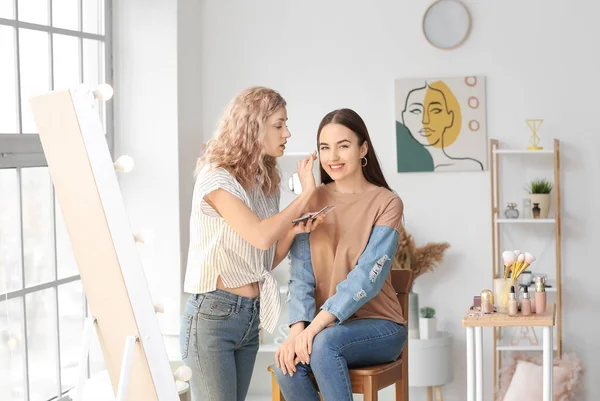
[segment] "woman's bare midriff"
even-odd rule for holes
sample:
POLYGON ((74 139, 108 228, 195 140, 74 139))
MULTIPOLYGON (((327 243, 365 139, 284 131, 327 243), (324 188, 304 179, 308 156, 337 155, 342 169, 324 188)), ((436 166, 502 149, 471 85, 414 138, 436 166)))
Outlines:
POLYGON ((260 292, 258 282, 251 283, 243 286, 242 287, 228 288, 225 287, 222 281, 219 276, 217 282, 217 288, 222 290, 236 295, 245 297, 250 298, 254 298, 258 297, 260 292))

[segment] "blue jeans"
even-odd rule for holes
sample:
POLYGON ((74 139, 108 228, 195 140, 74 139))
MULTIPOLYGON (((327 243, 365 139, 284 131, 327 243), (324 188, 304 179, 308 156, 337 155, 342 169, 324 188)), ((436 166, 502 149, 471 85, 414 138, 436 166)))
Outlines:
POLYGON ((243 401, 248 391, 259 345, 259 298, 252 299, 232 294, 222 290, 216 290, 208 293, 191 295, 188 300, 180 327, 180 346, 182 361, 193 370, 193 375, 190 382, 192 401, 243 401))
POLYGON ((406 326, 398 324, 392 321, 380 319, 360 319, 326 328, 313 339, 313 347, 309 365, 299 363, 293 376, 283 374, 282 370, 275 367, 276 378, 282 393, 287 401, 320 401, 317 391, 308 374, 313 372, 324 401, 353 401, 352 390, 349 373, 349 368, 381 364, 393 361, 399 357, 404 347, 408 336, 406 326))

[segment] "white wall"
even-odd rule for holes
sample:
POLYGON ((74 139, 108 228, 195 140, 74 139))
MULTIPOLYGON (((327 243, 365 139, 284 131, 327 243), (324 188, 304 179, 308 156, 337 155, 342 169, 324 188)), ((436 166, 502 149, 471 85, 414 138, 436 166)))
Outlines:
POLYGON ((135 159, 134 171, 118 176, 132 229, 148 228, 154 232, 155 238, 153 242, 140 250, 150 291, 154 299, 163 301, 166 309, 165 315, 159 317, 163 331, 178 333, 180 273, 180 243, 178 126, 177 49, 177 3, 152 0, 113 1, 114 59, 115 156, 127 154, 135 159))
MULTIPOLYGON (((211 136, 219 116, 229 99, 243 87, 258 84, 276 87, 289 102, 291 138, 288 151, 308 151, 314 148, 315 130, 322 115, 335 108, 352 107, 366 120, 387 177, 405 201, 407 229, 421 242, 448 240, 453 246, 438 272, 426 275, 415 284, 422 303, 436 306, 442 327, 454 334, 455 382, 444 388, 446 400, 465 400, 464 337, 459 321, 472 296, 490 284, 489 178, 487 173, 395 174, 393 82, 395 78, 479 74, 487 76, 488 134, 509 146, 523 146, 529 134, 523 120, 539 116, 546 119, 541 129, 542 145, 550 148, 553 136, 562 142, 564 350, 577 352, 586 366, 585 401, 600 398, 600 383, 591 379, 600 375, 592 340, 599 327, 594 306, 600 304, 600 297, 594 286, 600 274, 590 260, 592 246, 599 241, 598 216, 593 208, 600 191, 591 182, 599 176, 600 164, 594 152, 600 141, 593 131, 594 105, 600 85, 593 77, 600 65, 594 40, 600 33, 595 17, 600 9, 595 3, 550 1, 466 1, 474 19, 471 37, 461 48, 448 52, 433 49, 422 38, 420 20, 429 1, 418 0, 363 2, 355 0, 288 2, 260 0, 163 2, 134 0, 114 3, 115 99, 116 154, 131 154, 136 160, 136 170, 120 179, 132 227, 150 227, 157 233, 153 254, 146 253, 148 282, 153 292, 177 304, 181 283, 180 262, 185 262, 193 164, 203 140, 211 136)), ((523 177, 515 170, 506 178, 522 188, 523 177)), ((177 331, 176 320, 162 321, 167 331, 177 331)), ((425 392, 411 388, 411 399, 424 399, 425 392)), ((265 354, 260 356, 257 377, 268 361, 265 354)), ((491 370, 491 349, 488 335, 486 361, 491 370)), ((507 243, 518 242, 518 232, 513 230, 507 243)))
MULTIPOLYGON (((591 248, 599 239, 598 216, 593 205, 600 194, 596 184, 600 168, 595 152, 600 142, 594 130, 599 81, 594 78, 600 68, 596 39, 600 34, 596 19, 600 6, 593 2, 533 1, 466 1, 474 19, 471 36, 463 46, 453 51, 441 51, 429 46, 421 34, 421 18, 430 0, 381 0, 370 2, 354 0, 286 2, 276 1, 187 1, 179 5, 195 14, 179 13, 179 87, 180 149, 188 149, 180 160, 181 231, 185 233, 191 187, 186 179, 199 145, 199 133, 208 139, 226 103, 241 88, 259 84, 277 88, 289 102, 290 151, 308 151, 315 148, 315 132, 321 117, 335 108, 351 107, 365 119, 389 182, 405 200, 407 229, 421 242, 447 240, 453 245, 441 268, 416 282, 422 303, 436 306, 441 325, 454 335, 455 381, 444 388, 444 400, 465 400, 465 343, 460 321, 473 296, 491 285, 491 255, 489 173, 403 174, 395 173, 394 98, 394 79, 404 77, 443 77, 481 74, 487 76, 488 135, 514 147, 525 146, 529 134, 523 120, 538 116, 546 120, 540 132, 543 147, 551 147, 551 137, 562 140, 564 350, 575 352, 583 359, 587 372, 585 400, 600 399, 600 383, 591 379, 600 376, 597 348, 591 348, 599 326, 595 306, 600 304, 597 288, 600 272, 591 260, 591 248)), ((175 166, 172 149, 177 141, 173 132, 156 127, 166 114, 173 129, 173 102, 150 108, 138 127, 127 127, 128 142, 132 145, 143 135, 161 136, 160 146, 175 166)), ((162 32, 172 39, 172 15, 167 13, 167 26, 156 24, 156 37, 148 42, 158 45, 161 55, 171 54, 162 32)), ((173 202, 177 185, 163 178, 173 172, 162 171, 154 182, 163 185, 157 198, 173 202)), ((486 395, 491 394, 491 337, 486 338, 486 395)), ((132 175, 126 192, 135 199, 138 190, 148 194, 147 184, 132 175)), ((171 96, 176 86, 169 75, 160 87, 171 96)), ((170 228, 178 218, 172 208, 161 222, 170 228)), ((411 388, 411 400, 425 399, 424 390, 411 388)), ((523 177, 517 173, 511 178, 519 189, 524 185, 523 177)), ((148 75, 162 80, 160 69, 148 75)), ((158 210, 163 206, 159 201, 147 207, 158 210)), ((152 62, 168 64, 162 56, 152 62)), ((130 51, 141 52, 141 47, 132 45, 130 51)), ((175 260, 174 254, 162 257, 175 260)), ((140 93, 134 95, 147 102, 140 93)))

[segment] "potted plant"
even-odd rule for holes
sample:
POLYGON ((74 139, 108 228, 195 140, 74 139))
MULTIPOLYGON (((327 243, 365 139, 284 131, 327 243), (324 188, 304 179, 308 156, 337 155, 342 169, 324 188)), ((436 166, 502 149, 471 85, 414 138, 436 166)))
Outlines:
POLYGON ((546 179, 538 179, 531 182, 528 187, 529 197, 531 201, 532 211, 532 216, 535 218, 540 218, 544 219, 549 217, 551 197, 550 194, 553 188, 553 184, 546 179), (539 211, 536 209, 539 208, 539 211))
POLYGON ((428 339, 436 337, 437 333, 437 328, 435 314, 435 309, 431 307, 424 307, 420 309, 419 329, 420 333, 420 339, 428 339))

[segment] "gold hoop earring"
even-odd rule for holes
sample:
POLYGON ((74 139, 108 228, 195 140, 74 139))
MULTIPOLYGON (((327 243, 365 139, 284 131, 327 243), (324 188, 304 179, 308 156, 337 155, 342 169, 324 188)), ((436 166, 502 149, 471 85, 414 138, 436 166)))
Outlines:
POLYGON ((367 166, 368 162, 367 157, 366 159, 366 155, 365 157, 361 158, 361 166, 363 167, 367 166))

